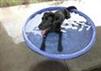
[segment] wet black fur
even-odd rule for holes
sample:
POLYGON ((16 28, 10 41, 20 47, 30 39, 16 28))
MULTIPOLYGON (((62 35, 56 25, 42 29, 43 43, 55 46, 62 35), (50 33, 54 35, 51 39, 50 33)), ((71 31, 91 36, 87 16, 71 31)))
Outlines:
POLYGON ((70 12, 66 9, 62 9, 60 10, 59 10, 53 13, 54 12, 48 12, 44 13, 44 15, 42 17, 42 22, 38 25, 40 26, 38 26, 40 30, 44 30, 48 28, 47 32, 43 35, 42 43, 40 49, 44 51, 45 51, 45 47, 46 49, 45 45, 46 39, 48 35, 48 33, 54 32, 58 34, 59 35, 58 46, 57 50, 60 52, 63 50, 62 43, 62 37, 61 26, 63 22, 65 19, 69 19, 70 17, 70 12))

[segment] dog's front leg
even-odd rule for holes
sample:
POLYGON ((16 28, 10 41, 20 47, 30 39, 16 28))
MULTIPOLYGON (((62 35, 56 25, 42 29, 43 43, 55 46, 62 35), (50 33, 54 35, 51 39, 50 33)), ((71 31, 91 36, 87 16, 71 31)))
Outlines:
POLYGON ((62 45, 62 32, 59 32, 59 36, 58 45, 58 51, 61 52, 62 52, 63 48, 62 45))
POLYGON ((44 51, 45 51, 46 46, 45 45, 46 40, 48 33, 47 31, 43 36, 42 40, 41 47, 40 49, 44 51))

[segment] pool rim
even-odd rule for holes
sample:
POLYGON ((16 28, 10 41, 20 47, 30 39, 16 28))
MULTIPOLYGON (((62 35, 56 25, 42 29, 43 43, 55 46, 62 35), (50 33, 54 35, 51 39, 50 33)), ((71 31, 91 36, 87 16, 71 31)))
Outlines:
POLYGON ((27 44, 28 48, 29 48, 33 51, 38 53, 49 58, 54 59, 64 60, 68 60, 79 56, 86 53, 87 52, 91 49, 95 42, 96 38, 96 29, 94 24, 92 20, 86 15, 80 11, 76 10, 78 9, 74 9, 71 11, 78 13, 82 16, 84 16, 89 22, 90 20, 93 30, 93 34, 91 39, 88 45, 81 50, 71 54, 54 54, 48 53, 43 51, 38 48, 33 44, 31 42, 28 38, 26 34, 26 33, 25 29, 26 31, 25 27, 29 21, 33 18, 38 14, 40 14, 45 11, 49 11, 61 9, 65 8, 67 7, 47 7, 49 8, 45 8, 38 11, 32 14, 27 20, 24 26, 23 27, 22 31, 25 42, 27 44))

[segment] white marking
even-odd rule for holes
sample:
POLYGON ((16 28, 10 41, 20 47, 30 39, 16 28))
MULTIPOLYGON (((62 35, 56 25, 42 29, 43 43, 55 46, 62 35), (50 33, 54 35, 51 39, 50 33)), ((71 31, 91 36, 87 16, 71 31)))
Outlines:
POLYGON ((71 18, 67 20, 67 19, 66 19, 63 21, 63 24, 61 26, 63 28, 61 31, 63 32, 66 32, 66 30, 68 30, 68 29, 77 30, 78 29, 79 32, 83 31, 84 27, 86 27, 87 32, 91 28, 91 26, 86 24, 86 19, 83 17, 79 15, 74 13, 71 13, 71 18), (79 24, 81 24, 79 25, 79 24), (81 25, 81 26, 80 26, 81 25), (78 28, 79 28, 79 29, 78 28))

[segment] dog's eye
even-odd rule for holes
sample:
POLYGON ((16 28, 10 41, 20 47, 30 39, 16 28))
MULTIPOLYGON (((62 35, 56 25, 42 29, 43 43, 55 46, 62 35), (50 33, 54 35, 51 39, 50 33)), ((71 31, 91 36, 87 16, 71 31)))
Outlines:
POLYGON ((55 20, 58 20, 60 18, 56 17, 55 20))
POLYGON ((47 16, 45 19, 46 20, 48 20, 47 16))

